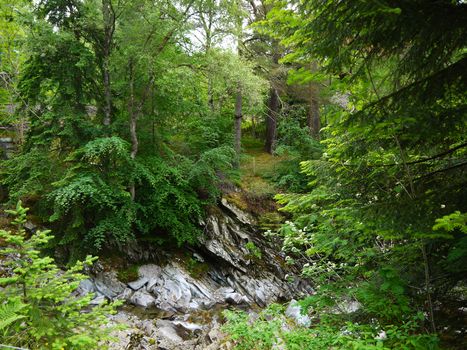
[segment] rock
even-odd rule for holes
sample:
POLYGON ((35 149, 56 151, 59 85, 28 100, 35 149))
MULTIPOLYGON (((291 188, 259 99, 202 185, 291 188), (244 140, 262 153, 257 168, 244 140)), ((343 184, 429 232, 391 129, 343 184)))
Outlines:
POLYGON ((156 299, 150 294, 145 291, 141 290, 137 291, 131 296, 130 301, 133 305, 139 306, 145 308, 147 308, 155 305, 156 299))
POLYGON ((152 337, 156 337, 157 335, 157 328, 152 320, 144 320, 139 323, 139 329, 143 331, 145 335, 152 337))
POLYGON ((224 198, 221 199, 221 204, 227 209, 233 213, 238 220, 242 223, 246 225, 253 225, 254 221, 254 220, 250 214, 245 212, 233 204, 230 203, 224 198))
POLYGON ((150 280, 154 278, 158 278, 161 274, 163 269, 159 266, 154 264, 147 264, 139 267, 138 272, 140 277, 145 277, 149 279, 147 280, 150 280))
POLYGON ((346 314, 351 313, 358 311, 361 307, 361 304, 357 301, 353 300, 349 300, 347 301, 343 301, 337 304, 337 308, 333 311, 337 314, 341 314, 342 313, 346 314))
POLYGON ((117 296, 117 299, 124 300, 125 300, 129 301, 134 293, 134 291, 130 288, 125 288, 123 292, 117 296))
POLYGON ((149 278, 145 277, 142 277, 137 280, 129 283, 127 284, 131 289, 135 290, 135 291, 140 289, 149 282, 149 278))
POLYGON ((81 281, 77 289, 78 295, 85 295, 89 293, 93 293, 96 292, 96 287, 94 283, 91 279, 86 279, 81 281))
POLYGON ((248 303, 249 301, 247 297, 238 293, 227 293, 225 296, 225 300, 227 303, 234 304, 248 303))
POLYGON ((106 300, 105 296, 101 294, 98 294, 95 298, 91 300, 89 304, 92 305, 99 305, 105 302, 106 300))
POLYGON ((222 332, 221 331, 219 325, 216 324, 208 333, 207 335, 210 341, 212 342, 216 342, 221 340, 225 338, 227 336, 222 332))
POLYGON ((118 281, 115 270, 110 272, 102 272, 97 275, 94 280, 95 285, 97 290, 98 291, 105 296, 110 299, 114 299, 115 297, 123 292, 125 288, 125 285, 119 281, 118 281))
POLYGON ((150 278, 146 285, 146 290, 149 292, 153 292, 155 288, 158 284, 161 285, 162 283, 160 279, 161 278, 156 277, 154 278, 150 278))
POLYGON ((26 223, 24 225, 25 230, 30 233, 35 233, 37 230, 37 226, 33 223, 30 221, 26 221, 26 223))
POLYGON ((178 334, 174 324, 172 322, 164 320, 158 320, 156 321, 157 333, 158 337, 160 337, 165 338, 165 339, 175 343, 175 344, 179 344, 183 342, 183 340, 178 334))
POLYGON ((193 258, 194 258, 199 262, 204 263, 205 261, 203 257, 199 254, 197 253, 193 253, 193 258))
POLYGON ((302 326, 309 327, 311 324, 311 320, 308 315, 303 315, 301 312, 301 308, 298 304, 296 300, 292 299, 289 304, 285 312, 285 316, 292 318, 297 324, 302 326))

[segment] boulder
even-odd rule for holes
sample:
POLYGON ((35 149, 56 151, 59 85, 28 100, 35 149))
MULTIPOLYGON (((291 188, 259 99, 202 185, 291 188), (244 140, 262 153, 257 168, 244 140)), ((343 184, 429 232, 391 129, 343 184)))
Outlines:
POLYGON ((309 327, 311 324, 311 320, 309 316, 307 315, 303 315, 301 312, 301 308, 298 304, 296 300, 292 299, 289 304, 284 314, 294 320, 297 324, 302 326, 309 327))
POLYGON ((145 308, 147 308, 155 305, 156 299, 150 294, 145 291, 141 290, 140 290, 138 291, 137 291, 131 296, 130 301, 133 305, 139 306, 145 308))
POLYGON ((227 293, 225 296, 225 300, 227 303, 234 304, 239 305, 237 304, 248 303, 249 301, 249 299, 245 296, 235 292, 233 293, 227 293))
POLYGON ((125 285, 117 279, 115 270, 108 272, 102 272, 97 275, 94 279, 94 283, 97 291, 98 291, 109 299, 113 299, 124 291, 125 285))
POLYGON ((94 283, 91 279, 85 279, 80 282, 78 287, 77 289, 78 295, 85 295, 89 293, 93 293, 96 292, 96 287, 94 283))
POLYGON ((91 300, 89 304, 92 305, 99 305, 105 302, 106 300, 105 296, 99 293, 98 294, 95 298, 91 300))
POLYGON ((148 277, 142 277, 137 280, 129 283, 127 284, 131 289, 135 290, 135 291, 140 289, 148 283, 149 279, 148 277))
POLYGON ((158 320, 156 321, 157 333, 158 337, 165 338, 165 340, 167 340, 176 344, 179 344, 183 342, 183 339, 178 335, 176 327, 172 322, 165 320, 158 320))

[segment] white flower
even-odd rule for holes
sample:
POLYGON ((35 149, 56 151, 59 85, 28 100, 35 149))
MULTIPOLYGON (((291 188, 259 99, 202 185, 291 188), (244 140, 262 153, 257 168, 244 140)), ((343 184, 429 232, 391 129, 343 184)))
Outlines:
POLYGON ((441 208, 444 209, 446 207, 445 204, 441 204, 441 208))
POLYGON ((380 331, 378 335, 377 335, 375 339, 380 340, 385 340, 387 337, 387 335, 385 331, 383 330, 381 331, 380 331))

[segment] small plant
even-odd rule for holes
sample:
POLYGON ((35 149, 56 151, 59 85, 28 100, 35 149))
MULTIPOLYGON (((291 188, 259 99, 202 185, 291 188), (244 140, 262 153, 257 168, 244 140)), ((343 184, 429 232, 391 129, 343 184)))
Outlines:
POLYGON ((186 260, 186 267, 190 275, 195 278, 198 278, 204 274, 208 269, 208 265, 192 257, 191 257, 186 260))
POLYGON ((121 282, 126 283, 137 280, 139 276, 138 270, 139 266, 137 265, 131 265, 126 268, 122 269, 120 269, 117 273, 117 277, 121 282))
POLYGON ((276 211, 272 211, 274 212, 268 212, 262 215, 259 219, 259 225, 261 229, 265 231, 270 230, 275 230, 279 229, 284 220, 283 216, 282 216, 276 211))
POLYGON ((93 297, 92 293, 81 297, 71 295, 86 276, 80 273, 84 266, 91 264, 97 258, 89 256, 82 262, 78 262, 65 271, 59 269, 52 258, 41 254, 40 249, 53 238, 48 231, 38 231, 27 240, 24 228, 27 210, 19 202, 15 210, 6 211, 16 217, 11 223, 17 227, 16 232, 0 230, 2 269, 0 273, 0 335, 0 343, 33 349, 105 349, 104 342, 111 339, 110 332, 116 328, 106 326, 108 314, 113 314, 120 303, 102 304, 89 309, 89 302, 93 297))
POLYGON ((252 242, 250 241, 245 244, 245 248, 249 251, 249 255, 254 258, 259 260, 262 258, 262 254, 260 249, 252 242))
POLYGON ((409 350, 428 349, 434 350, 439 349, 437 335, 429 334, 418 334, 414 332, 418 327, 421 317, 415 317, 399 326, 391 325, 382 326, 377 323, 371 324, 360 324, 352 322, 336 323, 336 319, 323 319, 312 328, 300 326, 289 327, 283 326, 290 322, 284 315, 282 305, 272 304, 267 308, 263 310, 254 320, 246 313, 242 311, 223 311, 227 321, 222 328, 234 343, 234 350, 267 350, 279 348, 286 350, 313 350, 332 349, 337 350, 360 349, 372 350, 383 349, 405 349, 409 350))

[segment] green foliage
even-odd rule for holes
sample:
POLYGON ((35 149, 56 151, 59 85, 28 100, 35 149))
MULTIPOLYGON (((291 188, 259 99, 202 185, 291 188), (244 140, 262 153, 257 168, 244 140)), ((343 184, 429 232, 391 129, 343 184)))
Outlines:
POLYGON ((262 256, 261 250, 254 244, 255 243, 250 241, 246 243, 245 242, 245 247, 248 251, 250 256, 254 258, 254 259, 261 260, 262 256))
POLYGON ((282 162, 273 178, 275 182, 280 188, 290 192, 302 192, 307 189, 308 181, 307 175, 302 172, 299 165, 301 161, 313 159, 317 159, 321 156, 322 150, 322 145, 310 135, 310 131, 308 127, 302 127, 298 118, 302 116, 307 112, 299 108, 285 111, 278 128, 278 145, 275 151, 278 156, 286 155, 287 159, 282 162))
POLYGON ((432 335, 420 335, 412 333, 418 328, 419 317, 414 318, 405 322, 400 326, 391 325, 383 327, 376 323, 366 325, 353 322, 348 322, 342 325, 337 325, 332 322, 325 321, 318 324, 312 328, 308 328, 294 325, 283 315, 283 307, 273 304, 261 312, 258 317, 253 318, 243 311, 224 311, 227 322, 222 328, 234 342, 234 349, 243 350, 251 349, 258 350, 270 350, 279 346, 284 349, 291 350, 301 349, 306 350, 337 349, 345 350, 350 349, 403 349, 407 350, 438 349, 438 339, 432 335))
MULTIPOLYGON (((289 80, 302 83, 326 85, 327 106, 323 109, 327 123, 321 132, 323 149, 321 157, 301 162, 302 170, 308 178, 308 187, 304 193, 284 193, 276 196, 284 212, 292 216, 279 231, 288 262, 302 266, 302 274, 311 281, 317 292, 302 302, 306 309, 322 317, 316 327, 320 329, 327 317, 337 328, 358 321, 362 327, 372 327, 372 322, 377 322, 382 328, 401 328, 416 317, 416 326, 405 334, 419 334, 420 339, 431 339, 432 335, 425 335, 424 325, 436 333, 437 322, 433 303, 445 300, 447 291, 463 279, 461 275, 467 254, 465 235, 465 167, 466 163, 465 122, 466 81, 465 76, 465 29, 460 20, 466 4, 451 1, 373 2, 310 1, 275 1, 266 21, 259 25, 262 31, 280 40, 291 51, 283 61, 294 65, 298 69, 289 80), (358 303, 359 307, 355 312, 341 312, 347 303, 358 303), (316 64, 317 70, 309 69, 310 65, 316 64), (424 311, 425 318, 418 317, 424 311)), ((413 345, 400 344, 393 348, 427 348, 435 346, 411 339, 413 345)), ((371 344, 357 344, 363 348, 371 344)))
POLYGON ((467 213, 461 213, 459 210, 451 214, 443 216, 442 218, 436 219, 436 223, 433 227, 433 230, 444 230, 448 232, 451 232, 458 229, 464 233, 467 233, 467 213))
POLYGON ((125 268, 119 268, 117 273, 117 277, 121 282, 126 283, 134 281, 138 279, 139 275, 138 271, 139 267, 139 265, 131 265, 125 268))
POLYGON ((93 296, 91 294, 81 297, 73 295, 79 284, 86 276, 80 273, 84 266, 89 266, 96 259, 89 256, 82 262, 78 262, 65 271, 60 270, 54 263, 52 258, 42 255, 40 250, 47 242, 53 238, 48 231, 38 231, 27 239, 23 226, 26 221, 26 210, 19 201, 16 209, 7 211, 15 217, 13 224, 17 226, 16 232, 0 230, 0 237, 3 243, 0 251, 3 263, 3 270, 0 279, 0 297, 4 301, 0 307, 0 343, 30 348, 69 349, 100 349, 105 348, 104 342, 110 339, 110 333, 114 328, 107 326, 107 315, 114 313, 118 303, 103 304, 90 308, 89 303, 93 296))
POLYGON ((186 261, 186 266, 189 273, 192 277, 196 278, 200 278, 204 276, 209 270, 209 266, 206 262, 202 262, 193 257, 189 257, 186 261))
MULTIPOLYGON (((14 22, 4 27, 2 18, 1 37, 16 28, 23 40, 16 72, 13 97, 23 120, 27 120, 27 133, 17 155, 1 164, 0 181, 8 190, 10 205, 21 199, 25 200, 39 219, 60 233, 48 245, 59 245, 74 259, 88 252, 119 248, 135 239, 195 244, 200 233, 199 223, 204 213, 204 205, 214 203, 220 195, 218 183, 232 175, 232 163, 235 158, 232 148, 233 106, 238 87, 242 90, 244 113, 259 113, 266 82, 256 74, 252 63, 228 51, 212 47, 204 53, 185 50, 187 33, 191 30, 191 17, 195 8, 205 9, 205 2, 180 2, 175 5, 161 0, 152 4, 139 0, 127 4, 111 2, 112 11, 120 15, 108 19, 103 4, 88 0, 77 3, 67 0, 38 2, 25 7, 25 16, 13 16, 14 22), (135 126, 134 134, 128 132, 128 123, 135 126)), ((224 25, 231 25, 235 5, 225 11, 214 5, 216 11, 229 14, 229 19, 222 17, 224 25)), ((7 48, 14 50, 16 46, 9 43, 7 48)), ((5 13, 13 11, 13 7, 7 7, 5 13)))

